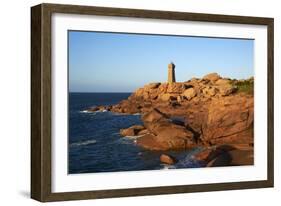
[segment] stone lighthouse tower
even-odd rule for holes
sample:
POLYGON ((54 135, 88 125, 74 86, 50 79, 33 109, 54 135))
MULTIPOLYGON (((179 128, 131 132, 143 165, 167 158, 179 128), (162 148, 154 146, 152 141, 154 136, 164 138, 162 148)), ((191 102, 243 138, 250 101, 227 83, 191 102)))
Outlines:
POLYGON ((168 63, 168 83, 171 83, 176 82, 175 73, 175 65, 172 61, 169 65, 168 63))

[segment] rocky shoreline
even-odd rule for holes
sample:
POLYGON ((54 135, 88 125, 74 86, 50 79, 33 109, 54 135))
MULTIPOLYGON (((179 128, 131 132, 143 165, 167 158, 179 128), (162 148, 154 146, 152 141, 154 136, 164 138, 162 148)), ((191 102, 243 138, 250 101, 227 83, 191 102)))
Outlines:
POLYGON ((235 80, 221 77, 215 73, 211 73, 200 79, 194 78, 185 82, 163 83, 151 83, 143 87, 138 89, 127 99, 115 105, 103 105, 88 109, 91 111, 109 111, 118 113, 129 114, 140 113, 144 125, 135 125, 120 130, 121 136, 139 136, 136 139, 136 144, 146 149, 166 152, 160 157, 160 161, 167 164, 174 164, 176 161, 174 157, 168 155, 167 152, 171 150, 186 150, 197 147, 205 148, 193 157, 194 159, 204 162, 205 166, 253 165, 253 125, 254 109, 253 86, 254 82, 253 78, 245 80, 235 80))

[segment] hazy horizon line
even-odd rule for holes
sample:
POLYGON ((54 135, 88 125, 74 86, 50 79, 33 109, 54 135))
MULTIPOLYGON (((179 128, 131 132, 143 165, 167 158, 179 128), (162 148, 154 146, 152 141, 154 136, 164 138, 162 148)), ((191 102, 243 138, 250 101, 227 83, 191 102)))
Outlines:
MULTIPOLYGON (((116 91, 118 92, 112 91, 68 91, 68 93, 134 93, 138 88, 142 88, 143 87, 138 87, 136 88, 132 91, 116 91)), ((246 80, 252 78, 254 78, 254 76, 250 75, 252 76, 250 76, 247 78, 235 79, 237 78, 231 78, 229 79, 236 80, 246 80)), ((186 82, 192 79, 192 78, 201 79, 197 77, 193 77, 188 80, 184 82, 186 82)), ((169 83, 167 82, 158 82, 162 84, 163 83, 169 83)), ((176 82, 179 83, 185 83, 183 82, 176 82)), ((222 78, 226 78, 227 79, 226 77, 222 77, 222 78)), ((151 82, 149 83, 153 83, 155 82, 151 82)), ((149 84, 148 82, 147 84, 149 84)))

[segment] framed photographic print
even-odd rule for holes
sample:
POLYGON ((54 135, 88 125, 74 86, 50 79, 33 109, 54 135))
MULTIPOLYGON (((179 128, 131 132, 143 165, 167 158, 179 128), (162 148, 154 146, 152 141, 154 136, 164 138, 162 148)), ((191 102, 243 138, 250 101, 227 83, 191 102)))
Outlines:
POLYGON ((268 18, 160 11, 98 7, 50 4, 41 4, 31 8, 31 118, 31 197, 42 202, 68 200, 195 192, 273 187, 274 172, 273 165, 273 93, 273 18, 268 18))

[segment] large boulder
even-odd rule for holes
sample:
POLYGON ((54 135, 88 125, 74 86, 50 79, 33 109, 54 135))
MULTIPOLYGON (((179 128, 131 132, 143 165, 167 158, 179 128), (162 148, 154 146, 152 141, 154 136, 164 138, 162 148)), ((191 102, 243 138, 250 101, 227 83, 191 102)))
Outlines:
MULTIPOLYGON (((178 125, 168 120, 162 120, 157 122, 151 123, 144 122, 145 125, 148 130, 153 134, 157 136, 163 140, 164 141, 177 140, 175 139, 182 140, 184 144, 184 142, 188 143, 190 142, 188 141, 193 139, 193 133, 185 128, 184 126, 178 125)), ((184 147, 188 147, 188 144, 187 146, 184 147)))
POLYGON ((215 96, 218 90, 217 89, 217 88, 210 86, 208 86, 204 88, 203 89, 202 91, 205 97, 211 97, 215 96))
POLYGON ((165 102, 173 100, 177 100, 177 95, 173 94, 165 93, 163 94, 159 96, 158 95, 158 99, 165 102))
POLYGON ((153 134, 149 133, 140 137, 136 140, 137 144, 138 145, 149 150, 158 150, 162 151, 169 150, 173 150, 188 149, 193 147, 197 145, 192 141, 192 137, 188 138, 177 138, 179 137, 173 138, 174 137, 165 138, 161 136, 157 136, 153 134))
POLYGON ((157 90, 158 94, 162 94, 167 92, 168 86, 170 84, 166 83, 162 83, 162 84, 158 86, 157 90))
POLYGON ((253 143, 253 108, 254 110, 253 102, 253 98, 242 97, 237 95, 238 96, 226 97, 222 99, 217 99, 212 101, 209 106, 208 113, 208 117, 204 126, 202 129, 204 134, 204 139, 209 142, 213 144, 223 144, 230 143, 234 144, 243 143, 253 143))
POLYGON ((140 136, 143 135, 148 134, 150 132, 146 129, 144 129, 140 131, 136 134, 140 136))
POLYGON ((206 75, 202 78, 208 80, 212 82, 216 82, 218 80, 222 78, 216 73, 211 73, 206 75))
POLYGON ((231 94, 232 94, 237 91, 237 88, 229 84, 224 84, 226 85, 222 85, 217 88, 219 88, 219 92, 221 96, 227 96, 231 94))
POLYGON ((160 157, 160 160, 162 163, 171 165, 176 163, 177 162, 176 158, 170 155, 164 154, 163 153, 160 157))
POLYGON ((156 100, 157 99, 159 94, 158 95, 158 90, 156 89, 151 89, 150 92, 149 96, 150 94, 150 100, 156 100))
POLYGON ((162 84, 158 82, 156 83, 151 83, 145 86, 145 88, 150 89, 156 89, 157 88, 162 84))
POLYGON ((142 119, 146 128, 148 129, 150 135, 145 135, 137 139, 137 144, 151 150, 158 150, 179 149, 185 149, 193 147, 197 144, 196 139, 194 139, 194 134, 190 131, 184 126, 178 125, 172 122, 167 116, 156 109, 153 109, 152 111, 144 115, 143 115, 142 119))
POLYGON ((237 92, 237 88, 236 87, 232 85, 231 81, 228 79, 218 79, 215 83, 216 87, 219 92, 220 96, 227 96, 235 92, 236 90, 237 92))
POLYGON ((145 127, 141 125, 134 125, 126 129, 120 129, 120 135, 125 136, 135 136, 139 135, 141 134, 139 133, 144 134, 140 132, 146 129, 145 128, 145 127))
POLYGON ((211 167, 230 166, 235 166, 252 165, 254 164, 253 149, 254 148, 249 148, 251 149, 245 150, 234 149, 232 150, 226 151, 220 154, 210 161, 208 162, 207 167, 211 167))
POLYGON ((167 93, 174 93, 178 94, 182 93, 185 89, 185 85, 182 83, 178 83, 174 82, 176 83, 170 83, 168 84, 167 93))
POLYGON ((193 158, 198 161, 204 162, 207 167, 229 166, 248 165, 252 165, 253 163, 253 147, 249 145, 244 144, 241 148, 239 145, 222 145, 214 147, 208 148, 207 148, 196 154, 195 154, 193 158))
POLYGON ((196 96, 196 92, 194 88, 190 88, 186 89, 183 93, 183 96, 188 100, 190 100, 194 97, 196 96))
POLYGON ((219 79, 214 83, 217 85, 230 85, 231 83, 232 82, 228 79, 219 79))
POLYGON ((122 101, 118 104, 113 106, 111 110, 111 111, 120 113, 133 114, 138 113, 140 112, 140 108, 137 102, 133 100, 124 100, 122 101))
POLYGON ((157 109, 152 109, 151 111, 146 113, 142 115, 142 118, 143 122, 149 123, 156 122, 162 119, 166 119, 169 117, 157 109))
POLYGON ((137 89, 128 99, 132 100, 133 98, 131 97, 135 97, 138 100, 142 100, 146 101, 158 99, 157 98, 159 94, 158 91, 158 87, 162 84, 160 83, 151 83, 147 85, 146 85, 142 88, 137 89))
POLYGON ((158 141, 158 140, 155 135, 149 133, 139 137, 136 141, 137 145, 149 150, 168 150, 169 148, 165 143, 158 141))

